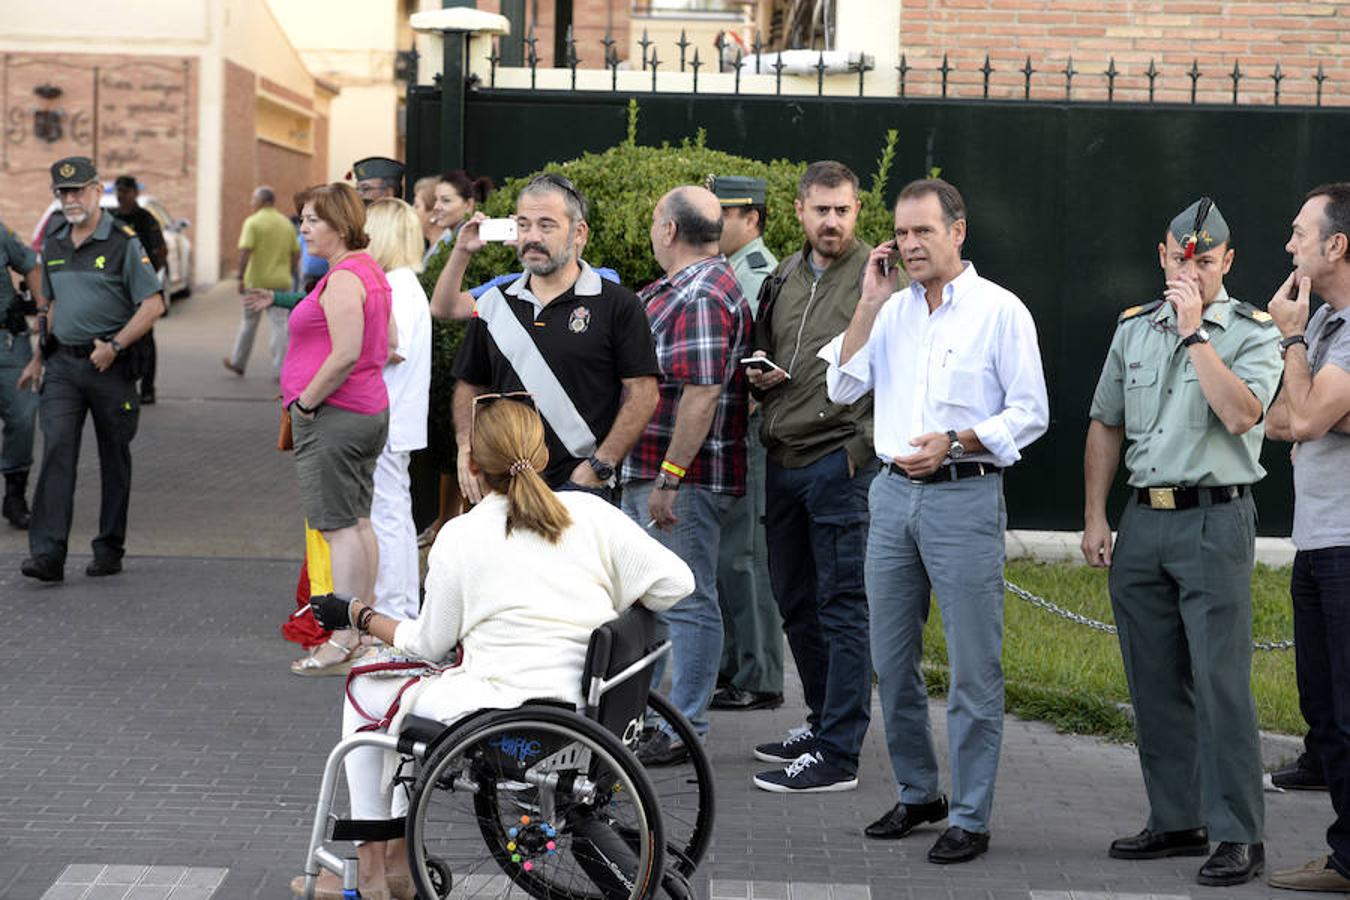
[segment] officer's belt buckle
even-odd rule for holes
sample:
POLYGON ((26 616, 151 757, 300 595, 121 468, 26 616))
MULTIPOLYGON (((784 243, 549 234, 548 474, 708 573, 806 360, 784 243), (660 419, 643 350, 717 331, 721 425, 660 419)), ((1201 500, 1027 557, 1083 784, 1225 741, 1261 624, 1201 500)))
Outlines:
POLYGON ((1176 510, 1175 494, 1173 488, 1148 488, 1150 508, 1176 510))

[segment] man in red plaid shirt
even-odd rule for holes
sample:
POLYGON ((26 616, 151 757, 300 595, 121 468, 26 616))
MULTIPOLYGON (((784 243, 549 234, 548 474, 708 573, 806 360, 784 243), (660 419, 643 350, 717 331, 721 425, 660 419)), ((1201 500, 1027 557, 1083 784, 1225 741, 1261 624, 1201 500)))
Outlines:
MULTIPOLYGON (((666 194, 654 209, 651 236, 654 255, 666 275, 640 292, 651 327, 662 374, 658 408, 623 466, 623 509, 687 563, 695 574, 695 592, 662 615, 672 643, 672 703, 689 719, 701 737, 710 727, 705 713, 716 684, 723 636, 716 581, 719 541, 723 520, 745 493, 748 385, 738 361, 748 352, 752 317, 730 265, 718 250, 722 224, 720 201, 704 187, 679 187, 666 194)), ((657 731, 639 746, 638 755, 648 766, 680 762, 688 752, 673 735, 657 731)))

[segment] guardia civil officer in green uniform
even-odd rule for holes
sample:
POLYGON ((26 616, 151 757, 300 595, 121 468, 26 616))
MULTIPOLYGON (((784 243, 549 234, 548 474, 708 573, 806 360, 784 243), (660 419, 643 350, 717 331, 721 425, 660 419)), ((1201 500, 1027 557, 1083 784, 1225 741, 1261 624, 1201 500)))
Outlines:
POLYGON ((1205 197, 1175 217, 1158 249, 1166 283, 1163 298, 1122 312, 1093 400, 1085 453, 1085 524, 1082 550, 1090 565, 1110 567, 1109 589, 1134 711, 1137 742, 1151 812, 1143 832, 1113 841, 1109 856, 1125 859, 1210 855, 1196 876, 1201 885, 1239 884, 1258 876, 1264 864, 1262 773, 1255 708, 1250 686, 1251 622, 1250 580, 1254 561, 1255 513, 1250 487, 1266 474, 1258 462, 1264 430, 1262 422, 1280 377, 1279 334, 1267 313, 1229 296, 1222 283, 1234 257, 1227 224, 1217 206, 1205 197), (1123 439, 1130 490, 1113 548, 1104 502, 1117 468, 1123 439))
POLYGON ((51 168, 54 193, 61 204, 61 216, 48 227, 42 243, 43 289, 48 301, 46 329, 50 338, 24 374, 25 383, 42 378, 39 414, 44 440, 42 465, 34 497, 29 539, 31 556, 22 563, 22 574, 45 582, 63 579, 81 434, 86 414, 92 415, 97 439, 102 485, 98 533, 93 542, 94 560, 85 568, 88 576, 104 576, 121 572, 131 483, 131 442, 137 430, 140 401, 127 353, 164 311, 159 279, 136 233, 98 205, 102 191, 94 165, 87 157, 73 157, 57 161, 51 168))
POLYGON ((26 499, 26 488, 33 457, 33 442, 37 395, 26 386, 20 388, 19 381, 32 356, 30 332, 27 314, 42 304, 41 273, 34 253, 15 233, 0 223, 0 329, 0 404, 0 420, 3 424, 0 439, 0 468, 6 485, 0 513, 14 528, 25 529, 29 523, 29 511, 26 499), (32 299, 27 301, 15 292, 10 270, 23 277, 32 299))
MULTIPOLYGON (((760 417, 757 408, 750 416, 747 450, 747 488, 745 497, 736 503, 723 525, 719 550, 718 593, 724 625, 724 641, 718 688, 709 704, 712 709, 743 710, 775 708, 783 703, 783 626, 770 586, 763 524, 765 452, 759 437, 760 417)), ((706 185, 718 197, 724 214, 720 248, 731 265, 740 288, 756 315, 760 287, 779 263, 764 243, 763 234, 767 213, 765 180, 741 176, 712 176, 706 185)))
POLYGON ((387 198, 401 198, 404 172, 404 166, 401 162, 383 157, 369 157, 354 162, 351 177, 354 177, 358 194, 367 205, 377 200, 387 198))

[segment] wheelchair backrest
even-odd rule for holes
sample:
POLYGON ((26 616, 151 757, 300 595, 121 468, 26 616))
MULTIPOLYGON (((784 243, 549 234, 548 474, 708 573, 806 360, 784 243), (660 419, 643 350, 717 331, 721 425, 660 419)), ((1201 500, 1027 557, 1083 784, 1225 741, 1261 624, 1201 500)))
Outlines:
POLYGON ((656 640, 656 614, 636 604, 618 617, 593 631, 588 648, 581 690, 585 699, 584 714, 604 726, 632 747, 642 728, 653 666, 660 655, 669 649, 669 644, 656 640))

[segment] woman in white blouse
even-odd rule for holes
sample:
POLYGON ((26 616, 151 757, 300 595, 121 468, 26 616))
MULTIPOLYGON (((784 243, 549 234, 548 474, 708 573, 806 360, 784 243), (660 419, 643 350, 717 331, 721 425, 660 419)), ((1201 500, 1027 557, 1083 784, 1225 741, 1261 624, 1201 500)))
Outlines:
MULTIPOLYGON (((476 398, 471 441, 471 468, 492 491, 477 507, 445 524, 430 553, 424 605, 418 618, 400 622, 378 613, 361 601, 327 597, 314 599, 315 614, 327 628, 355 625, 404 653, 430 661, 444 660, 457 645, 462 652, 462 664, 425 677, 404 691, 405 679, 361 676, 352 679, 344 706, 343 735, 376 725, 395 733, 404 715, 413 714, 449 723, 482 708, 513 708, 534 697, 581 702, 581 674, 591 632, 636 602, 656 611, 667 610, 694 589, 693 575, 687 565, 609 503, 583 492, 553 493, 540 476, 547 462, 543 425, 528 395, 484 395, 476 398), (397 697, 398 712, 388 714, 397 697)), ((404 814, 403 793, 392 791, 384 751, 366 747, 346 757, 352 819, 386 819, 404 814)), ((413 897, 404 840, 359 844, 361 894, 376 899, 413 897)), ((319 899, 342 897, 337 877, 325 872, 320 876, 319 899)), ((304 879, 298 877, 291 885, 299 894, 304 879)))

